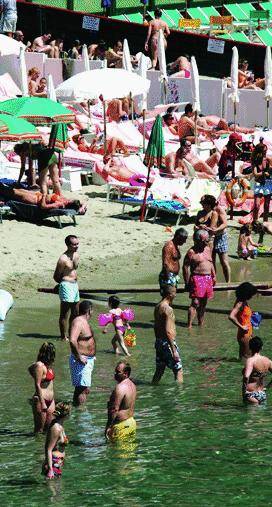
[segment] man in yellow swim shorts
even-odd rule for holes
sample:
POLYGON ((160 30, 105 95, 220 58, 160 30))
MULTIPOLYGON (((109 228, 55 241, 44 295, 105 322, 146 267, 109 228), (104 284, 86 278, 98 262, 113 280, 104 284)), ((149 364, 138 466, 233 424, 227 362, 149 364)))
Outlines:
POLYGON ((113 442, 133 437, 136 432, 136 422, 134 418, 134 410, 137 392, 135 384, 130 379, 131 369, 130 364, 124 361, 121 361, 116 365, 114 378, 118 382, 115 388, 112 392, 108 404, 108 419, 105 430, 105 438, 113 442))

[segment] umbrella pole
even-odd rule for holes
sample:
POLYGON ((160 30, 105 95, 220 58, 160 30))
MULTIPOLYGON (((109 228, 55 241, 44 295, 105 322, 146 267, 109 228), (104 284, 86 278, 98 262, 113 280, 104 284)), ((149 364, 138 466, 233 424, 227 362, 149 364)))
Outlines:
POLYGON ((195 125, 195 145, 199 144, 198 143, 198 139, 197 126, 197 111, 195 111, 195 119, 194 117, 195 125))
POLYGON ((104 131, 104 155, 106 154, 107 148, 107 136, 106 119, 106 102, 107 101, 103 100, 103 113, 104 131))
POLYGON ((134 107, 132 94, 130 91, 130 102, 131 118, 133 124, 134 116, 134 107))
POLYGON ((146 137, 145 139, 146 131, 146 111, 147 110, 143 109, 143 153, 145 153, 146 147, 146 137))
POLYGON ((34 186, 36 184, 35 177, 35 169, 33 164, 32 153, 32 144, 30 140, 29 145, 29 151, 28 164, 28 168, 31 185, 32 186, 34 186))
POLYGON ((234 133, 236 130, 236 117, 237 113, 236 102, 234 102, 234 133))
POLYGON ((146 206, 147 196, 149 181, 150 175, 151 165, 149 162, 148 167, 148 171, 146 183, 144 197, 141 209, 140 220, 140 222, 143 222, 145 217, 146 206))
POLYGON ((88 109, 89 123, 89 128, 91 125, 91 113, 90 100, 88 100, 88 109))
POLYGON ((269 117, 270 103, 269 99, 265 102, 267 102, 267 127, 269 130, 269 117))

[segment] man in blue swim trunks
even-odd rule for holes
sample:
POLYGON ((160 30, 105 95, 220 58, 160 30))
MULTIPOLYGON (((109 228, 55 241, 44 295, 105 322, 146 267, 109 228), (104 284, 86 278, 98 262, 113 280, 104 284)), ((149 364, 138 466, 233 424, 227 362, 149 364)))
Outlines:
POLYGON ((65 242, 67 249, 60 257, 57 263, 53 278, 59 284, 60 310, 59 325, 61 337, 62 340, 68 340, 67 331, 67 325, 68 315, 70 311, 70 323, 69 327, 71 327, 72 320, 78 315, 79 291, 77 280, 77 269, 79 262, 78 247, 79 249, 79 239, 74 235, 70 235, 65 238, 65 242))
POLYGON ((156 357, 156 370, 153 377, 152 384, 158 384, 164 373, 166 367, 172 370, 174 375, 175 380, 179 383, 183 383, 183 371, 179 349, 175 340, 176 336, 175 317, 172 306, 172 302, 176 296, 176 287, 170 285, 163 287, 163 292, 162 299, 159 304, 155 307, 154 316, 154 330, 156 339, 155 343, 156 357))
POLYGON ((73 321, 71 325, 70 340, 71 353, 69 363, 72 383, 75 388, 74 392, 73 403, 77 406, 82 404, 85 402, 90 391, 96 351, 96 345, 93 332, 89 324, 92 313, 92 302, 84 300, 79 305, 79 315, 73 321))
POLYGON ((174 238, 165 243, 162 252, 162 269, 159 275, 160 292, 162 296, 162 292, 165 286, 172 286, 177 287, 179 280, 180 262, 181 256, 179 248, 181 246, 187 241, 188 235, 187 231, 183 228, 180 228, 175 231, 174 238))

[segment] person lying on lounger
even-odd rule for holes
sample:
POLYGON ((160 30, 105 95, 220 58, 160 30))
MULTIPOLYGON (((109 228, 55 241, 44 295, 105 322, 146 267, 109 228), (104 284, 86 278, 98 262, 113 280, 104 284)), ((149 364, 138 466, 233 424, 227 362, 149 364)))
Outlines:
MULTIPOLYGON (((84 129, 79 135, 73 136, 73 141, 77 144, 79 151, 87 153, 98 154, 104 155, 104 146, 103 133, 94 137, 91 144, 88 144, 83 134, 86 133, 84 129)), ((106 155, 115 155, 116 152, 121 153, 124 155, 128 155, 129 151, 125 144, 124 144, 122 140, 115 137, 107 138, 106 145, 106 155)))
POLYGON ((19 201, 26 204, 37 205, 42 209, 75 209, 80 214, 85 214, 87 209, 86 205, 82 204, 79 200, 70 199, 66 199, 63 195, 53 194, 44 195, 41 192, 29 190, 14 188, 8 186, 0 183, 0 196, 5 198, 9 200, 14 200, 19 201))

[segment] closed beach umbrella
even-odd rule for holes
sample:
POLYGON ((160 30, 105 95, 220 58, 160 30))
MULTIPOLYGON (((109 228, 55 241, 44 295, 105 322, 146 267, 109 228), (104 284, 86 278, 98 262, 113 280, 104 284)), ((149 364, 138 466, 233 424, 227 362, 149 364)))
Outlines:
POLYGON ((20 74, 21 88, 22 94, 23 96, 27 96, 29 95, 28 84, 27 74, 25 58, 25 52, 24 48, 21 47, 20 50, 19 58, 20 74))
POLYGON ((164 167, 165 163, 165 148, 163 132, 162 123, 162 119, 160 115, 157 115, 156 119, 153 125, 151 133, 144 160, 144 164, 148 167, 148 171, 146 184, 140 220, 143 221, 145 213, 148 188, 149 184, 150 172, 151 167, 155 166, 159 168, 164 167))
POLYGON ((129 72, 132 72, 133 69, 132 68, 131 57, 127 39, 124 39, 123 44, 123 50, 122 63, 123 69, 124 69, 129 72))
POLYGON ((62 123, 56 123, 52 125, 51 130, 49 141, 49 148, 51 148, 58 152, 63 152, 68 146, 68 142, 69 144, 67 125, 62 123))
POLYGON ((195 115, 195 142, 197 145, 197 118, 198 114, 200 111, 200 101, 199 80, 199 76, 198 69, 195 58, 196 57, 192 56, 191 61, 191 85, 193 104, 193 108, 195 115))
POLYGON ((25 49, 27 47, 21 42, 17 41, 14 39, 10 37, 0 34, 0 54, 1 56, 14 54, 18 56, 20 55, 20 49, 23 48, 25 49))
POLYGON ((239 104, 238 85, 238 58, 239 60, 238 51, 236 47, 236 46, 232 48, 232 52, 231 71, 231 93, 229 96, 233 104, 234 110, 234 129, 236 125, 236 106, 238 102, 239 104))
POLYGON ((50 74, 48 75, 47 86, 47 97, 51 100, 56 102, 57 100, 54 84, 52 75, 50 74))
POLYGON ((82 56, 84 64, 84 71, 89 71, 90 69, 89 59, 87 46, 88 45, 84 44, 82 50, 82 56))
POLYGON ((267 45, 266 49, 266 53, 264 66, 265 84, 265 99, 267 102, 267 126, 269 129, 269 115, 270 101, 272 97, 272 68, 271 51, 271 47, 267 45))
POLYGON ((77 74, 65 81, 56 88, 56 94, 59 99, 70 101, 78 101, 98 99, 102 95, 105 100, 109 100, 128 96, 130 93, 134 96, 149 92, 150 81, 141 77, 135 73, 127 71, 123 69, 108 69, 97 69, 77 74))
POLYGON ((15 142, 24 141, 38 141, 42 139, 42 135, 37 131, 36 127, 29 122, 23 119, 19 118, 6 114, 0 114, 0 141, 11 141, 15 142), (3 124, 5 127, 5 131, 1 132, 1 127, 3 124))
POLYGON ((166 85, 168 81, 165 52, 164 39, 165 41, 164 36, 162 31, 160 28, 159 32, 158 45, 158 54, 159 66, 161 74, 161 81, 163 85, 163 94, 162 92, 163 99, 163 103, 166 103, 166 85))
POLYGON ((49 125, 56 122, 69 123, 73 122, 75 118, 75 115, 61 104, 46 98, 34 97, 20 97, 22 98, 11 99, 6 101, 0 102, 0 112, 6 113, 18 117, 26 119, 35 125, 49 125))
MULTIPOLYGON (((145 125, 145 120, 147 105, 147 93, 143 93, 138 101, 138 109, 143 112, 143 151, 145 154, 145 136, 146 132, 145 125)), ((149 59, 142 53, 140 58, 138 74, 144 79, 146 79, 148 67, 149 59)))

